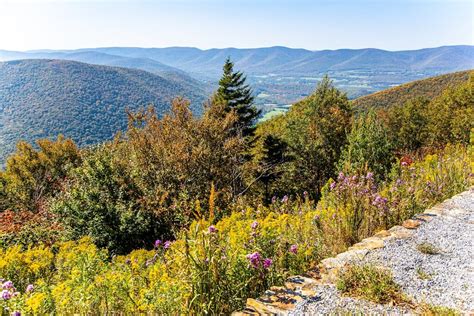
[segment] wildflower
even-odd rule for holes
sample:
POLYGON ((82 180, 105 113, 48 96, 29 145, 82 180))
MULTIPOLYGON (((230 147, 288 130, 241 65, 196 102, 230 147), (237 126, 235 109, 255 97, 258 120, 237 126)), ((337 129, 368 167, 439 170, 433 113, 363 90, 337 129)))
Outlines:
POLYGON ((154 248, 159 248, 161 246, 162 242, 162 241, 158 239, 157 241, 156 239, 154 246, 156 247, 154 248))
POLYGON ((208 232, 212 234, 212 233, 216 233, 217 231, 216 227, 213 225, 211 225, 210 227, 209 225, 208 232))
POLYGON ((372 172, 368 172, 366 176, 366 179, 371 180, 373 180, 374 174, 372 172))
POLYGON ((15 311, 10 315, 15 316, 21 316, 21 312, 19 311, 15 311))
POLYGON ((306 191, 305 192, 304 190, 303 195, 305 198, 308 196, 308 192, 306 191))
POLYGON ((290 246, 289 252, 294 253, 292 254, 297 254, 298 250, 298 246, 295 244, 294 244, 290 246))
POLYGON ((263 263, 263 267, 266 269, 269 269, 271 266, 273 262, 272 259, 268 258, 264 259, 263 263))
POLYGON ((336 188, 336 183, 335 182, 331 182, 330 186, 330 190, 334 190, 335 186, 336 188))
POLYGON ((258 221, 255 221, 251 224, 251 228, 255 230, 258 226, 258 221))
POLYGON ((26 288, 26 292, 29 293, 34 291, 34 286, 31 284, 29 284, 26 288))
POLYGON ((11 293, 7 290, 3 290, 1 293, 1 298, 4 300, 9 300, 11 297, 11 293))
POLYGON ((275 203, 277 199, 276 196, 273 196, 271 202, 271 203, 275 203))
POLYGON ((12 297, 16 297, 20 295, 20 293, 16 291, 16 293, 15 291, 12 295, 12 297))
POLYGON ((3 283, 2 288, 5 289, 12 289, 14 286, 12 281, 5 281, 7 282, 3 283))
POLYGON ((406 167, 404 166, 408 166, 408 162, 404 161, 402 161, 401 164, 401 166, 406 167))
POLYGON ((343 172, 340 172, 338 175, 338 181, 340 181, 344 180, 345 177, 343 172))
POLYGON ((171 245, 171 241, 166 241, 164 244, 164 249, 168 249, 171 245))
POLYGON ((255 268, 257 268, 261 260, 261 254, 259 252, 255 252, 251 254, 249 254, 247 255, 247 259, 250 261, 251 265, 255 268))
POLYGON ((131 261, 128 257, 125 262, 125 264, 130 265, 131 263, 131 261))
POLYGON ((286 195, 282 198, 281 202, 283 203, 287 203, 288 201, 288 196, 286 195))
POLYGON ((376 196, 372 204, 375 206, 382 207, 388 202, 387 198, 381 197, 380 195, 376 195, 376 196))

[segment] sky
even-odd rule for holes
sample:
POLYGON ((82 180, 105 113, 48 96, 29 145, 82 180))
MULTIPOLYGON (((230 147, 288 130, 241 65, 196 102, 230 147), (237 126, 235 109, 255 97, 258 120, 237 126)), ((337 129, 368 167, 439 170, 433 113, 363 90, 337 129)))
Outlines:
POLYGON ((0 0, 0 49, 13 50, 56 49, 120 46, 153 47, 190 46, 204 49, 231 47, 246 48, 276 46, 284 46, 314 50, 371 47, 392 50, 404 50, 460 44, 474 45, 474 0, 171 0, 0 0))

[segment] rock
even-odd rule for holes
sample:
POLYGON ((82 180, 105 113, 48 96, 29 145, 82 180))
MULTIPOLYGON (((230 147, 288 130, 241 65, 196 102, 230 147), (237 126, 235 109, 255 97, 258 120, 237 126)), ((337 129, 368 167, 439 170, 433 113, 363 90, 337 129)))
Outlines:
POLYGON ((421 221, 412 219, 408 219, 403 222, 402 226, 408 229, 416 229, 419 225, 420 227, 421 221))
POLYGON ((390 232, 387 231, 387 230, 383 230, 378 232, 373 236, 376 237, 381 237, 379 238, 387 237, 391 236, 390 232))
POLYGON ((282 315, 283 313, 284 312, 270 305, 268 305, 258 300, 249 298, 248 300, 247 298, 247 307, 254 309, 257 313, 265 315, 282 315))

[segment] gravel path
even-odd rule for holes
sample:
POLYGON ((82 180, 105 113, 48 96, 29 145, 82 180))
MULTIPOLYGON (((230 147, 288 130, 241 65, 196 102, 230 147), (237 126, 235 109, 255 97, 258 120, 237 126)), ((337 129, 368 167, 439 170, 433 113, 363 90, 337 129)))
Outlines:
MULTIPOLYGON (((362 263, 371 263, 391 269, 395 280, 401 287, 403 292, 415 302, 451 308, 464 313, 472 313, 474 308, 474 191, 471 189, 468 193, 457 196, 442 206, 448 210, 446 215, 436 216, 416 229, 413 236, 405 239, 394 239, 386 241, 383 248, 372 250, 362 259, 362 263), (429 243, 439 250, 439 254, 424 254, 417 249, 418 244, 429 243)), ((403 308, 379 305, 361 300, 340 296, 334 285, 320 285, 316 287, 317 297, 313 300, 300 303, 290 315, 314 314, 338 314, 348 312, 355 313, 386 314, 395 315, 410 314, 414 312, 403 308)))

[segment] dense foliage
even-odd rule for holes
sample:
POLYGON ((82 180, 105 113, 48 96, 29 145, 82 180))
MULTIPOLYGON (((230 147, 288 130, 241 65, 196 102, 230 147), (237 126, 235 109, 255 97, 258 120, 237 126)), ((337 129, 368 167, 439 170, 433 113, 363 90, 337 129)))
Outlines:
MULTIPOLYGON (((243 306, 246 298, 258 295, 271 284, 281 283, 289 274, 307 271, 325 257, 333 255, 379 230, 388 228, 473 184, 474 138, 472 80, 446 90, 441 96, 430 101, 419 99, 383 111, 354 114, 346 95, 337 90, 328 78, 324 78, 310 97, 294 105, 286 115, 278 116, 252 128, 233 105, 243 100, 241 94, 223 96, 222 88, 207 102, 202 116, 195 116, 186 100, 177 98, 172 104, 170 112, 160 117, 153 108, 130 113, 127 131, 108 142, 79 152, 70 140, 41 141, 38 149, 21 143, 0 177, 0 204, 5 211, 0 212, 0 275, 4 280, 1 304, 5 310, 37 314, 140 313, 173 314, 227 314, 243 306), (417 133, 410 141, 399 137, 408 137, 417 133)), ((241 75, 236 87, 250 93, 241 75)), ((252 112, 251 96, 243 106, 252 112)), ((222 87, 230 83, 223 79, 222 87)))
POLYGON ((374 107, 383 108, 397 105, 401 105, 415 98, 422 97, 429 99, 435 98, 441 95, 446 88, 454 87, 467 81, 472 76, 473 70, 468 70, 466 71, 456 72, 411 82, 405 84, 364 96, 360 97, 353 101, 354 108, 366 110, 374 107))
POLYGON ((112 139, 116 132, 127 129, 127 119, 124 113, 126 108, 134 111, 153 104, 159 116, 169 111, 171 99, 184 94, 193 101, 193 111, 200 113, 202 109, 200 104, 205 98, 201 91, 175 81, 171 81, 150 73, 138 70, 93 65, 70 61, 52 60, 22 60, 0 63, 0 165, 3 165, 6 156, 12 153, 16 142, 23 140, 31 143, 41 138, 55 138, 59 133, 73 139, 80 146, 92 144, 112 139))

